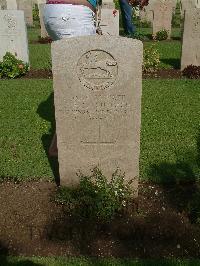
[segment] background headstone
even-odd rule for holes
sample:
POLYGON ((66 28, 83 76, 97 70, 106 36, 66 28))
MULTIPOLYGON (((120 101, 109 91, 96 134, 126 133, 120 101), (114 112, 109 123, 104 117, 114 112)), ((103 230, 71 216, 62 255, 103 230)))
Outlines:
POLYGON ((118 36, 119 34, 119 11, 117 10, 115 10, 115 5, 112 0, 107 0, 102 2, 101 15, 101 20, 100 25, 102 32, 103 35, 109 35, 118 36))
POLYGON ((6 10, 7 8, 7 4, 6 0, 0 0, 0 9, 2 10, 6 10))
POLYGON ((146 6, 141 10, 140 11, 140 17, 141 21, 153 22, 153 13, 152 8, 153 10, 153 4, 158 1, 160 0, 150 0, 148 6, 146 6))
POLYGON ((46 0, 35 0, 35 3, 36 1, 39 7, 39 4, 46 4, 46 0))
POLYGON ((58 155, 61 184, 72 186, 78 183, 76 173, 79 169, 84 174, 89 173, 89 170, 95 166, 99 166, 105 175, 110 176, 119 166, 122 171, 125 171, 127 180, 134 179, 133 187, 137 196, 139 168, 140 134, 142 74, 142 59, 143 47, 142 42, 133 39, 111 36, 87 36, 75 38, 65 39, 52 43, 52 56, 54 87, 56 127, 58 146, 58 155))
POLYGON ((0 31, 0 60, 2 60, 3 56, 7 53, 5 52, 10 52, 13 54, 17 56, 17 58, 22 60, 25 62, 29 63, 27 35, 25 22, 24 17, 24 13, 23 11, 15 10, 0 10, 0 26, 1 24, 0 31))
POLYGON ((184 16, 184 12, 193 8, 198 8, 199 4, 200 1, 198 0, 181 0, 181 12, 182 16, 184 16))
POLYGON ((189 65, 193 65, 200 66, 200 9, 194 8, 193 9, 187 10, 185 12, 184 31, 183 36, 182 51, 181 64, 181 68, 182 70, 189 65))
POLYGON ((164 0, 166 1, 159 2, 155 2, 152 9, 153 11, 153 35, 154 35, 159 31, 164 29, 168 31, 168 38, 170 38, 171 34, 171 26, 172 18, 173 6, 172 1, 168 0, 164 0))
POLYGON ((26 24, 29 26, 33 26, 33 14, 32 10, 33 6, 32 0, 17 0, 18 11, 19 10, 23 10, 24 12, 26 24))
POLYGON ((43 38, 48 37, 48 34, 45 27, 43 17, 43 11, 45 4, 39 4, 39 15, 40 21, 41 33, 41 37, 43 38))
POLYGON ((17 10, 17 4, 16 0, 7 0, 7 9, 10 10, 17 10))

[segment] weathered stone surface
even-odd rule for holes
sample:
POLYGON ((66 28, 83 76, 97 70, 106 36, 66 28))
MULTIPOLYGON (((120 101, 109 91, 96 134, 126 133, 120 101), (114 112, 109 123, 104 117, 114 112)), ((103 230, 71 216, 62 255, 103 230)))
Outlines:
POLYGON ((43 11, 45 4, 39 4, 39 15, 40 21, 41 33, 41 37, 43 38, 48 37, 48 34, 45 27, 43 17, 43 11))
POLYGON ((1 24, 0 31, 0 59, 1 61, 6 52, 11 52, 11 53, 16 55, 17 57, 25 62, 29 62, 28 52, 28 48, 27 35, 24 17, 24 13, 23 11, 15 10, 0 10, 0 26, 1 24))
POLYGON ((192 8, 199 8, 200 2, 199 0, 181 0, 181 14, 184 15, 184 13, 186 10, 190 10, 192 8))
POLYGON ((46 0, 35 0, 37 3, 39 7, 39 4, 46 4, 46 0))
POLYGON ((189 10, 188 9, 185 13, 184 30, 183 36, 182 51, 181 64, 181 68, 182 70, 187 66, 191 64, 193 65, 200 66, 200 9, 194 8, 189 10))
MULTIPOLYGON (((141 10, 140 11, 140 17, 141 21, 147 21, 152 23, 153 21, 153 14, 154 4, 157 3, 161 3, 164 1, 162 0, 150 0, 148 5, 146 6, 141 10)), ((178 0, 170 0, 173 8, 173 12, 174 12, 176 7, 177 1, 178 0)))
POLYGON ((33 5, 32 0, 17 0, 17 2, 18 10, 22 10, 24 11, 25 19, 27 25, 32 26, 33 24, 33 16, 32 9, 33 5))
POLYGON ((7 9, 10 10, 17 10, 17 4, 16 0, 7 0, 7 9))
POLYGON ((7 4, 6 0, 0 0, 0 9, 2 10, 6 10, 7 8, 7 4))
POLYGON ((109 35, 118 36, 119 34, 119 11, 117 10, 115 10, 115 6, 114 3, 108 2, 103 2, 101 12, 101 20, 100 25, 102 32, 103 35, 109 35))
POLYGON ((172 19, 173 5, 171 0, 164 0, 166 1, 159 2, 155 2, 152 8, 153 12, 153 33, 154 35, 159 31, 164 29, 168 31, 169 38, 170 38, 171 32, 171 23, 172 19))
POLYGON ((58 155, 60 171, 61 184, 72 186, 79 183, 75 173, 79 170, 85 174, 95 166, 99 166, 107 176, 111 177, 111 175, 119 166, 122 171, 125 171, 127 180, 134 179, 133 187, 137 196, 139 168, 140 134, 142 74, 142 53, 143 49, 142 42, 128 38, 103 36, 87 36, 75 38, 65 39, 52 43, 52 57, 54 84, 56 127, 58 146, 58 155))

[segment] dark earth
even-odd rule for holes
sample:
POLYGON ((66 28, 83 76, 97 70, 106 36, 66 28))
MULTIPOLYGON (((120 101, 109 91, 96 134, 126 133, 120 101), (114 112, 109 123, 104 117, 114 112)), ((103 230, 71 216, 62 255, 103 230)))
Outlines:
POLYGON ((55 198, 55 194, 58 188, 55 183, 40 181, 16 183, 5 181, 0 184, 0 254, 12 255, 39 256, 58 256, 62 255, 71 256, 124 257, 143 258, 200 258, 200 225, 193 223, 191 218, 186 209, 196 190, 196 184, 177 184, 161 186, 148 183, 141 183, 137 202, 130 206, 126 214, 117 216, 114 220, 104 224, 97 223, 90 221, 81 221, 76 219, 69 215, 64 205, 56 203, 55 198))

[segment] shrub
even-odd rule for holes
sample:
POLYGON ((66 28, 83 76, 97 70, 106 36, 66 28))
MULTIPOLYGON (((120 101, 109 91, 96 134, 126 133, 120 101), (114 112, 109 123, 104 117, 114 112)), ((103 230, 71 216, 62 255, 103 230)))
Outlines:
POLYGON ((33 8, 33 20, 35 21, 39 21, 39 11, 38 6, 36 3, 33 8))
POLYGON ((0 62, 0 78, 14 78, 19 77, 23 75, 27 72, 29 68, 28 64, 23 62, 23 61, 18 59, 13 55, 11 53, 7 52, 3 58, 3 60, 4 61, 0 62))
POLYGON ((172 27, 178 27, 178 28, 180 27, 182 22, 181 13, 181 3, 179 0, 176 4, 175 12, 173 12, 172 17, 172 27))
POLYGON ((163 29, 159 31, 155 34, 154 39, 155 39, 159 41, 166 40, 168 37, 168 31, 164 29, 163 29))
POLYGON ((79 173, 78 175, 80 179, 80 185, 76 189, 72 189, 64 187, 60 188, 56 197, 56 201, 62 204, 66 204, 70 213, 77 216, 82 219, 96 219, 100 221, 108 221, 113 218, 119 212, 126 207, 131 196, 131 185, 132 181, 125 184, 124 179, 124 174, 122 174, 120 170, 114 172, 110 181, 102 174, 101 170, 96 167, 92 170, 92 174, 88 176, 84 176, 83 174, 79 173))
POLYGON ((155 47, 155 45, 151 45, 150 47, 144 49, 143 67, 143 71, 148 72, 154 72, 158 67, 160 63, 160 56, 158 51, 155 47))
POLYGON ((182 71, 182 75, 188 77, 186 78, 195 79, 199 79, 200 77, 200 66, 188 65, 190 66, 188 66, 182 71))

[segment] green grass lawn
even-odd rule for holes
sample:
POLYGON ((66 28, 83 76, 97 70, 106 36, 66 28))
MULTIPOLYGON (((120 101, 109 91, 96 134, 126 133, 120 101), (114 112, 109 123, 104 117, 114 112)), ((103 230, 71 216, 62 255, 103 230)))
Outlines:
POLYGON ((49 44, 29 44, 29 50, 30 64, 32 69, 51 69, 51 45, 49 44))
POLYGON ((61 257, 53 258, 36 258, 38 257, 32 258, 28 258, 12 257, 4 258, 4 260, 2 256, 2 262, 1 266, 94 266, 92 265, 99 266, 158 266, 196 266, 200 265, 200 261, 196 260, 147 260, 127 259, 106 259, 84 258, 59 258, 61 257))
MULTIPOLYGON (((149 179, 160 182, 165 182, 185 178, 199 178, 198 158, 200 149, 198 140, 200 132, 200 111, 199 107, 200 93, 200 81, 196 80, 144 80, 143 85, 142 114, 141 149, 140 170, 141 178, 145 180, 149 179)), ((53 101, 52 92, 52 80, 26 80, 5 80, 0 82, 0 116, 1 122, 0 126, 1 130, 0 139, 0 177, 15 177, 23 179, 40 177, 53 179, 53 174, 45 150, 48 150, 52 135, 52 126, 54 119, 53 101)))
MULTIPOLYGON (((155 44, 155 46, 158 50, 160 55, 161 65, 160 63, 160 68, 180 68, 181 48, 181 42, 176 40, 172 40, 174 41, 163 41, 159 42, 149 41, 144 43, 144 47, 147 47, 152 44, 155 44)), ((29 51, 31 68, 36 69, 47 69, 51 68, 51 63, 50 44, 37 44, 29 43, 29 51)), ((28 30, 28 34, 29 42, 35 41, 38 40, 39 30, 38 28, 29 28, 28 30)), ((150 28, 142 29, 143 28, 137 30, 148 36, 150 34, 151 30, 150 28)), ((173 29, 172 34, 173 32, 172 36, 177 37, 181 34, 179 29, 173 29)))

